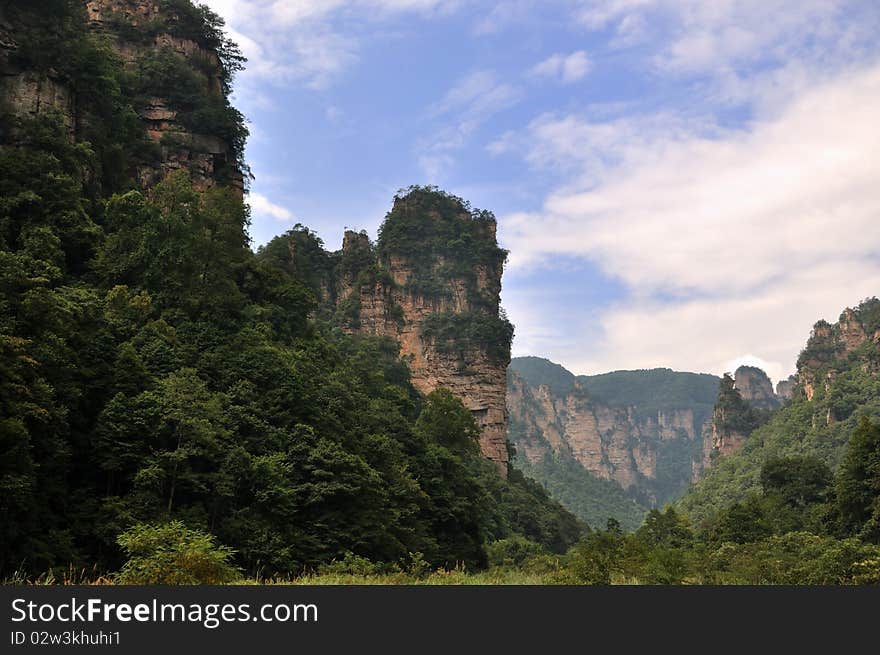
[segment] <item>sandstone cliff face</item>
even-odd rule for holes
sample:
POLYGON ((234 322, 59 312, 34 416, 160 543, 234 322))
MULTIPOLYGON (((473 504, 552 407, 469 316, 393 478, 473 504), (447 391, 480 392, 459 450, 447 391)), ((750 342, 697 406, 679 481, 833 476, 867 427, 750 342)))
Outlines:
POLYGON ((21 26, 14 21, 10 11, 4 5, 0 5, 0 96, 7 108, 20 115, 32 117, 49 109, 55 109, 61 112, 68 127, 72 131, 75 125, 75 98, 63 79, 54 71, 43 73, 23 69, 14 62, 14 55, 20 46, 21 26))
POLYGON ((509 375, 507 403, 511 421, 517 425, 516 437, 512 440, 519 456, 537 464, 549 454, 573 458, 585 469, 597 477, 615 481, 646 505, 655 506, 677 496, 692 480, 698 469, 692 463, 701 451, 701 434, 706 417, 703 410, 698 414, 693 407, 669 407, 646 413, 633 406, 611 406, 592 398, 581 381, 574 381, 572 390, 562 394, 547 385, 531 386, 514 370, 509 375))
POLYGON ((748 366, 740 366, 734 374, 734 386, 744 400, 754 407, 761 409, 774 409, 780 405, 780 401, 773 388, 771 381, 764 371, 756 367, 748 366))
POLYGON ((776 390, 776 394, 780 401, 784 401, 792 399, 797 383, 797 375, 795 373, 785 380, 781 380, 777 383, 776 390))
MULTIPOLYGON (((880 343, 880 303, 875 299, 867 299, 856 309, 848 308, 842 312, 837 323, 831 324, 823 320, 815 324, 808 341, 798 360, 797 382, 794 393, 802 393, 806 400, 812 402, 827 398, 838 376, 840 363, 848 367, 847 360, 855 358, 863 370, 874 375, 880 374, 876 360, 862 349, 868 343, 880 343)), ((813 419, 814 424, 823 423, 830 426, 837 418, 829 406, 824 412, 818 410, 813 419)))
MULTIPOLYGON (((181 20, 180 16, 162 5, 156 0, 87 0, 86 7, 89 23, 94 31, 109 35, 116 51, 127 65, 132 66, 142 57, 154 51, 170 51, 192 63, 202 76, 207 93, 220 97, 223 93, 221 62, 216 51, 193 39, 172 34, 173 26, 181 20), (145 31, 149 37, 134 42, 127 34, 129 29, 145 31)), ((221 170, 229 168, 233 157, 231 144, 214 135, 199 133, 185 126, 179 119, 179 111, 165 98, 153 96, 147 99, 136 109, 145 125, 148 138, 160 148, 161 156, 157 162, 139 167, 137 176, 143 188, 150 187, 175 170, 188 169, 196 188, 205 189, 215 185, 221 170)), ((234 170, 229 175, 228 183, 243 193, 244 186, 242 172, 234 170)))
POLYGON ((771 381, 764 371, 756 367, 742 366, 735 373, 735 377, 725 374, 722 380, 711 420, 703 428, 703 456, 700 464, 701 474, 711 466, 717 458, 731 455, 740 449, 752 431, 768 420, 771 412, 781 406, 783 400, 774 392, 771 381))
MULTIPOLYGON (((172 52, 186 60, 204 79, 204 91, 222 102, 224 98, 223 71, 218 52, 194 39, 172 34, 181 17, 170 6, 157 0, 90 0, 83 2, 84 8, 81 18, 93 32, 104 36, 127 67, 133 68, 141 58, 159 51, 172 52)), ((131 175, 145 188, 151 187, 173 171, 182 169, 189 170, 196 188, 205 189, 222 182, 244 192, 243 174, 238 168, 233 144, 214 134, 198 132, 181 124, 179 110, 165 97, 131 99, 144 125, 146 138, 154 144, 157 155, 139 163, 131 175)), ((14 63, 14 53, 19 49, 23 24, 14 23, 0 6, 0 95, 11 112, 20 116, 31 117, 51 109, 59 110, 74 139, 83 120, 80 110, 80 100, 66 79, 53 69, 39 71, 23 69, 14 63)), ((26 21, 32 22, 33 18, 25 16, 26 21)))
POLYGON ((509 335, 503 333, 507 322, 500 313, 501 276, 506 253, 497 248, 495 218, 472 216, 465 206, 447 196, 416 191, 397 200, 383 227, 386 239, 373 249, 366 235, 347 232, 338 259, 357 263, 344 269, 329 286, 327 296, 344 309, 349 331, 391 338, 399 342, 401 357, 409 364, 413 385, 425 395, 440 387, 448 388, 472 411, 482 429, 481 446, 484 456, 496 463, 504 475, 508 465, 506 396, 506 371, 510 358, 509 335), (458 260, 454 253, 428 252, 397 246, 386 236, 394 230, 400 243, 417 243, 433 229, 466 232, 473 251, 492 254, 487 258, 458 260), (475 327, 502 328, 500 333, 477 334, 475 327), (442 205, 446 211, 440 213, 433 205, 442 205))

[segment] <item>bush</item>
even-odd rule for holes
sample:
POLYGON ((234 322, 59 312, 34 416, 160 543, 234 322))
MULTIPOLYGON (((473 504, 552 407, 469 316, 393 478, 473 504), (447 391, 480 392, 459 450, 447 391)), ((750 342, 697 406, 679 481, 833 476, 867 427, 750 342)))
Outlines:
POLYGON ((589 585, 610 585, 612 574, 619 569, 619 541, 615 533, 603 532, 591 534, 571 550, 568 556, 568 564, 565 577, 561 582, 589 585))
POLYGON ((335 560, 330 563, 319 566, 319 574, 324 575, 340 575, 367 576, 376 575, 382 573, 385 567, 366 558, 355 554, 351 552, 347 552, 341 560, 335 560))
POLYGON ((487 547, 487 553, 490 565, 499 567, 520 568, 526 560, 546 553, 545 549, 539 544, 520 536, 514 536, 490 543, 487 547))
POLYGON ((160 525, 137 525, 118 537, 117 542, 127 552, 128 560, 117 576, 117 583, 133 585, 200 585, 223 584, 233 581, 239 577, 238 571, 229 563, 234 551, 224 546, 216 545, 212 535, 187 528, 180 520, 160 525))

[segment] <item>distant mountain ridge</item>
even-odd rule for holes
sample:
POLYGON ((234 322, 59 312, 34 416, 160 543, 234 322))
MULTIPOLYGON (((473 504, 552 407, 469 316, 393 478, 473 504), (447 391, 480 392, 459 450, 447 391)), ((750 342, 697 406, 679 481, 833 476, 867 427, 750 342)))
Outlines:
POLYGON ((763 369, 746 365, 720 378, 710 374, 679 372, 666 368, 619 371, 579 377, 558 364, 540 357, 513 358, 508 373, 509 440, 519 455, 515 464, 544 485, 555 498, 590 524, 601 524, 612 516, 627 528, 637 527, 648 509, 677 500, 717 462, 739 451, 752 431, 769 421, 775 412, 789 401, 795 389, 795 375, 777 385, 778 393, 763 369))
POLYGON ((625 527, 636 528, 647 510, 677 498, 700 472, 703 449, 703 427, 711 418, 720 380, 712 375, 675 372, 669 369, 621 371, 595 376, 576 376, 558 364, 538 357, 514 358, 508 371, 508 408, 510 415, 509 439, 518 453, 516 465, 543 484, 572 511, 594 525, 603 524, 608 517, 616 517, 625 527))

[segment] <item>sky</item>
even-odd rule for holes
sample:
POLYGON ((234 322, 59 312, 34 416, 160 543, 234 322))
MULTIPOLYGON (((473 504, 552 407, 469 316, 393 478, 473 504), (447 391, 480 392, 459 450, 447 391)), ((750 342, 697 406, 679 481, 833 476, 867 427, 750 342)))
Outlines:
POLYGON ((870 0, 202 0, 220 15, 250 61, 237 80, 234 102, 251 121, 247 156, 255 176, 250 193, 255 247, 301 222, 317 232, 331 251, 340 248, 344 228, 365 229, 374 236, 397 190, 416 183, 437 185, 497 215, 501 245, 510 250, 502 301, 516 327, 513 354, 546 356, 578 374, 655 367, 720 374, 744 363, 760 366, 775 380, 788 377, 816 319, 836 320, 843 308, 880 293, 880 38, 880 3, 870 0))

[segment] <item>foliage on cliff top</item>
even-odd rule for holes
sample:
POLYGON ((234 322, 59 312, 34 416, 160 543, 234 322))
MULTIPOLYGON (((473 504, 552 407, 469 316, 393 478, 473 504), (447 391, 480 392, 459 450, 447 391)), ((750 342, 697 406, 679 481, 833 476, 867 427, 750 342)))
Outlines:
MULTIPOLYGON (((86 27, 83 4, 74 0, 39 0, 35 2, 12 6, 7 10, 17 46, 10 54, 10 63, 19 69, 49 76, 67 86, 75 96, 77 119, 74 125, 78 140, 95 154, 87 163, 91 173, 83 182, 90 195, 107 194, 131 187, 133 183, 130 174, 136 164, 155 156, 155 151, 146 140, 142 123, 133 107, 127 88, 129 79, 119 58, 103 40, 90 33, 86 27)), ((5 143, 27 137, 18 120, 6 118, 8 125, 0 137, 5 143)))
POLYGON ((719 378, 714 375, 672 371, 666 368, 631 371, 617 371, 598 375, 582 376, 578 378, 588 395, 605 404, 612 406, 634 406, 642 416, 655 415, 658 411, 693 408, 698 420, 703 412, 710 412, 716 398, 719 378))
POLYGON ((836 356, 828 364, 837 371, 826 390, 824 381, 816 384, 814 398, 809 402, 803 393, 795 394, 792 400, 775 413, 766 424, 754 430, 738 452, 720 459, 697 485, 678 503, 696 522, 705 520, 733 502, 742 501, 752 492, 758 490, 761 467, 769 459, 775 457, 812 456, 835 468, 841 460, 847 443, 862 416, 874 419, 880 416, 880 380, 877 375, 880 365, 880 347, 870 340, 855 352, 845 356, 836 356))
MULTIPOLYGON (((812 369, 816 372, 823 370, 844 354, 844 345, 841 339, 840 323, 831 324, 824 320, 817 321, 805 347, 801 352, 797 361, 798 370, 805 369, 812 369)), ((875 296, 864 300, 852 310, 857 323, 865 332, 869 342, 880 328, 880 301, 875 296)), ((841 322, 847 313, 846 309, 840 316, 841 322)))
POLYGON ((427 339, 432 340, 438 352, 456 355, 462 363, 467 363, 470 350, 482 350, 493 363, 503 366, 508 365, 510 348, 514 333, 514 327, 502 311, 498 317, 477 312, 459 313, 435 313, 426 317, 422 325, 422 334, 427 339))
POLYGON ((148 20, 139 16, 134 20, 121 12, 112 12, 103 17, 114 33, 124 40, 144 46, 155 45, 157 37, 164 35, 193 41, 207 52, 217 54, 217 61, 209 60, 201 63, 212 68, 219 63, 219 70, 211 70, 211 74, 217 74, 225 95, 231 93, 235 75, 243 70, 246 60, 237 44, 226 36, 225 20, 205 5, 191 0, 156 0, 160 12, 148 20))
POLYGON ((490 290, 488 297, 482 297, 477 290, 478 269, 483 266, 491 277, 498 275, 508 253, 498 246, 495 236, 495 217, 491 212, 473 209, 466 201, 433 187, 414 186, 400 192, 395 196, 394 205, 379 230, 377 249, 380 259, 386 262, 393 256, 404 258, 412 268, 409 284, 413 290, 426 297, 441 296, 449 290, 443 281, 454 279, 464 280, 470 293, 470 302, 476 306, 485 305, 491 307, 497 300, 497 289, 490 290))
POLYGON ((715 428, 722 433, 736 433, 747 435, 767 420, 769 414, 754 407, 742 397, 741 393, 735 387, 735 381, 729 374, 725 373, 720 382, 718 396, 715 406, 715 428))
POLYGON ((196 7, 188 0, 174 0, 179 16, 186 14, 187 33, 208 48, 217 48, 218 60, 202 61, 196 56, 187 58, 167 47, 154 47, 153 37, 170 29, 164 19, 161 26, 131 24, 123 19, 117 20, 113 27, 121 30, 120 39, 147 39, 148 43, 133 67, 127 70, 105 36, 94 34, 88 29, 83 3, 76 0, 38 0, 9 8, 10 18, 17 46, 10 55, 11 63, 23 70, 50 76, 60 81, 74 93, 76 101, 78 139, 91 143, 99 156, 100 169, 95 177, 108 183, 107 194, 132 185, 132 172, 137 164, 153 162, 158 155, 154 146, 146 141, 144 127, 137 114, 154 97, 166 98, 183 126, 194 132, 222 139, 230 148, 228 168, 216 172, 221 182, 229 182, 238 172, 249 173, 243 154, 248 133, 244 116, 230 104, 228 98, 234 74, 242 68, 244 60, 236 46, 224 37, 222 20, 205 7, 196 7), (216 74, 221 84, 221 93, 212 92, 209 78, 216 74))

